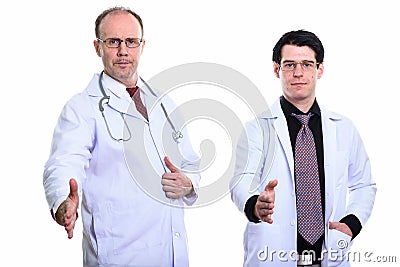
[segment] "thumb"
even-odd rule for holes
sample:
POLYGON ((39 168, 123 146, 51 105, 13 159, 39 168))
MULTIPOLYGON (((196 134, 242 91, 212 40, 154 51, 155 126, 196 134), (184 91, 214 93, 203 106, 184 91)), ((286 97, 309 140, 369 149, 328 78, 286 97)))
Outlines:
POLYGON ((75 179, 73 178, 72 177, 69 181, 70 191, 69 196, 68 196, 73 202, 78 203, 79 199, 78 190, 78 185, 75 179))
POLYGON ((274 190, 274 189, 278 184, 278 180, 274 179, 276 180, 268 181, 270 182, 266 185, 265 190, 265 191, 270 190, 274 190))
POLYGON ((165 163, 167 168, 173 173, 178 173, 179 171, 171 162, 167 156, 164 157, 164 161, 165 163))

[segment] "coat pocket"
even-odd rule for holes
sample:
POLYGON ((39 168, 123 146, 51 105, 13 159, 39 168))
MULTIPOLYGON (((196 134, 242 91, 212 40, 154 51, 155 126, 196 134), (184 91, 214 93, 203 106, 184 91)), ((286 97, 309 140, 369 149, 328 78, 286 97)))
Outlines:
POLYGON ((326 258, 328 262, 328 266, 332 267, 335 266, 340 266, 345 260, 347 262, 348 252, 352 244, 350 236, 337 230, 333 229, 328 231, 328 239, 327 250, 323 252, 322 258, 326 258))
POLYGON ((248 223, 245 233, 244 241, 245 257, 245 266, 257 266, 264 262, 277 262, 276 256, 278 251, 282 248, 283 236, 281 233, 281 227, 278 225, 272 225, 264 223, 248 223))
POLYGON ((149 224, 149 222, 143 214, 139 214, 133 210, 113 210, 111 213, 111 220, 112 222, 110 230, 113 241, 113 250, 115 255, 122 254, 127 252, 132 253, 135 251, 139 251, 142 249, 150 249, 153 247, 161 245, 163 241, 162 239, 163 235, 161 225, 157 224, 149 224))

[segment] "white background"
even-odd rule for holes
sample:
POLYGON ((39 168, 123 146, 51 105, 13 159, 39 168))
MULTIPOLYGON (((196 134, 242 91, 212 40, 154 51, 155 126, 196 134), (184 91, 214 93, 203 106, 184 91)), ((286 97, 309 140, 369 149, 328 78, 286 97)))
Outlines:
MULTIPOLYGON (((263 93, 270 104, 281 94, 280 81, 273 76, 271 58, 273 45, 285 31, 299 29, 311 30, 319 36, 326 48, 325 73, 317 87, 318 102, 352 118, 360 132, 370 157, 378 189, 374 210, 370 219, 354 242, 353 251, 372 252, 374 256, 395 256, 400 260, 397 242, 400 238, 398 227, 399 179, 398 103, 399 93, 399 50, 397 1, 288 1, 220 1, 214 0, 192 1, 105 1, 72 0, 68 1, 2 1, 0 10, 1 86, 2 102, 0 106, 1 122, 2 185, 0 199, 2 213, 0 223, 2 248, 0 255, 0 266, 82 266, 81 228, 79 224, 73 240, 68 240, 63 229, 52 221, 46 204, 42 182, 43 166, 48 156, 53 128, 63 105, 72 95, 83 90, 94 72, 99 72, 102 65, 93 48, 94 22, 98 14, 108 7, 119 4, 126 5, 139 13, 144 21, 146 44, 139 71, 143 77, 150 77, 167 68, 180 64, 199 61, 219 63, 234 68, 252 80, 263 93)), ((241 266, 243 257, 242 238, 246 221, 227 195, 221 200, 203 208, 187 210, 186 215, 191 266, 241 266)), ((395 266, 395 263, 370 263, 363 261, 351 266, 395 266)))

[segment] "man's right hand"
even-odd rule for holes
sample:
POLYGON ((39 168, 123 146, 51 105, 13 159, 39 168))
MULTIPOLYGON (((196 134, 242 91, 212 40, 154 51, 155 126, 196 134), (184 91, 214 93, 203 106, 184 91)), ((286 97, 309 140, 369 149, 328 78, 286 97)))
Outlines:
POLYGON ((64 227, 68 235, 69 240, 73 237, 73 232, 77 218, 77 211, 79 203, 78 185, 75 179, 71 178, 69 182, 70 192, 68 196, 65 201, 63 201, 57 210, 56 215, 55 213, 56 222, 64 227))
POLYGON ((273 213, 275 197, 275 192, 274 188, 277 186, 278 182, 277 180, 271 180, 267 185, 262 193, 258 196, 256 204, 254 208, 254 215, 256 216, 262 221, 272 224, 273 222, 272 218, 271 218, 273 213))

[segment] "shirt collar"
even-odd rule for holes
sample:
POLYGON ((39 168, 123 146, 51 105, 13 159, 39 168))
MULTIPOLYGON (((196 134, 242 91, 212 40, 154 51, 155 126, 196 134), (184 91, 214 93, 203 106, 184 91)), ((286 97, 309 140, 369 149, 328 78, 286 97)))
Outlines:
POLYGON ((304 113, 301 111, 291 103, 290 102, 286 100, 284 96, 281 96, 280 99, 280 103, 285 117, 291 116, 292 113, 299 114, 307 114, 311 112, 312 113, 316 115, 321 116, 321 111, 316 99, 315 98, 314 102, 311 107, 307 113, 304 113))
MULTIPOLYGON (((104 72, 103 79, 104 83, 106 84, 110 91, 119 96, 123 96, 127 99, 130 99, 129 93, 127 92, 126 87, 125 85, 119 82, 104 72)), ((143 94, 142 93, 146 95, 146 92, 143 90, 145 86, 144 85, 143 81, 141 80, 139 76, 137 77, 139 77, 136 85, 140 88, 141 92, 139 93, 143 94)))

